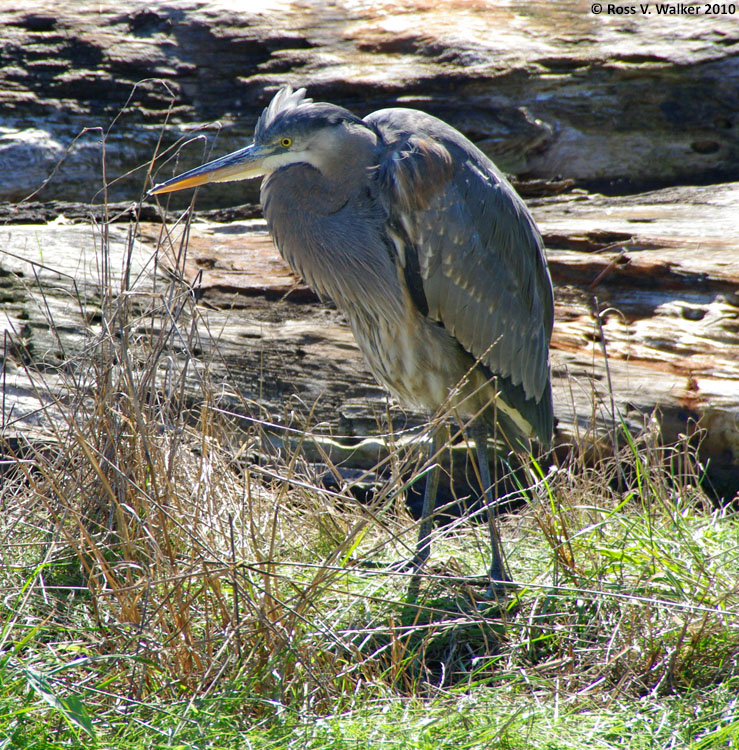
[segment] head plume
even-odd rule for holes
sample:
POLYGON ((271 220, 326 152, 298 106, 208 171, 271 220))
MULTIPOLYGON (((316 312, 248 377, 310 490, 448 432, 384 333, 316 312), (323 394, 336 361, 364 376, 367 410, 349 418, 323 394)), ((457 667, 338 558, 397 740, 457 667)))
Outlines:
POLYGON ((300 105, 307 104, 312 104, 312 99, 306 97, 306 88, 301 88, 294 91, 290 85, 286 85, 277 92, 269 104, 264 110, 258 119, 255 130, 255 138, 259 139, 276 120, 279 117, 296 110, 300 105))
POLYGON ((255 127, 254 140, 258 142, 269 138, 269 131, 279 128, 284 125, 302 130, 308 130, 312 128, 338 125, 343 122, 364 125, 363 121, 348 110, 335 105, 323 102, 316 102, 305 96, 306 90, 302 88, 295 91, 289 85, 280 89, 261 115, 255 127))

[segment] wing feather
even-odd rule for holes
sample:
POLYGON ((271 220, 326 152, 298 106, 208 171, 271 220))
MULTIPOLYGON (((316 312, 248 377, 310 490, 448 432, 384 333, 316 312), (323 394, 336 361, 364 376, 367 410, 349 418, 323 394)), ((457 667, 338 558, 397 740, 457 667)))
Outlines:
POLYGON ((365 120, 373 125, 386 143, 387 151, 380 164, 379 179, 390 223, 405 235, 409 251, 417 253, 416 267, 421 276, 429 317, 442 323, 474 357, 481 359, 493 373, 510 379, 512 386, 522 388, 526 399, 551 404, 548 352, 553 316, 553 295, 541 238, 525 205, 493 164, 458 132, 433 117, 410 110, 393 109, 374 113, 365 120))

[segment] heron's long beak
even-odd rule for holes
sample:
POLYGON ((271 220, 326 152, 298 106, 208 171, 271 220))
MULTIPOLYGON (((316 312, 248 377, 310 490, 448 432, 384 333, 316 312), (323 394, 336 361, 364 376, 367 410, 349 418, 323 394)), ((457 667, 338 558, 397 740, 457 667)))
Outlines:
POLYGON ((246 147, 219 158, 199 167, 195 168, 154 187, 149 191, 149 195, 166 193, 194 187, 212 182, 220 182, 235 181, 263 175, 265 171, 263 164, 264 158, 270 154, 270 150, 256 144, 251 144, 246 147))

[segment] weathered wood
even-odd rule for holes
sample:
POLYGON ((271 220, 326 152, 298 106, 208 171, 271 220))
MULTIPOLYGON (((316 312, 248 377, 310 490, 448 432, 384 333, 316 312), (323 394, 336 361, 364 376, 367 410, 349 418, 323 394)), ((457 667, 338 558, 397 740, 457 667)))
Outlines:
MULTIPOLYGON (((739 183, 718 186, 668 189, 622 199, 579 193, 533 200, 533 212, 544 234, 556 288, 556 312, 552 351, 558 444, 563 451, 571 441, 608 450, 613 418, 608 382, 609 374, 617 414, 636 432, 655 411, 665 442, 692 431, 696 422, 707 431, 700 453, 719 492, 729 497, 739 489, 739 222, 725 207, 739 203, 739 183), (596 296, 609 357, 607 373, 596 322, 596 296)), ((223 406, 244 409, 243 397, 265 406, 279 421, 290 422, 290 413, 312 414, 311 424, 328 435, 368 437, 383 429, 388 400, 368 371, 341 316, 293 277, 275 250, 261 219, 222 224, 195 219, 191 227, 184 276, 198 285, 205 325, 200 326, 200 361, 208 362, 213 382, 223 383, 223 406)), ((34 361, 45 364, 44 385, 53 391, 58 378, 54 367, 82 351, 86 330, 76 297, 85 298, 86 321, 94 321, 99 294, 95 236, 87 226, 61 223, 37 226, 9 225, 0 230, 1 245, 14 255, 0 255, 4 323, 11 341, 23 336, 34 361), (56 334, 49 331, 49 313, 58 327, 56 334)), ((18 347, 6 356, 5 407, 16 431, 44 425, 38 410, 40 396, 29 383, 18 347)), ((150 260, 161 237, 161 225, 141 224, 134 255, 136 273, 142 274, 141 292, 146 294, 153 270, 150 260)), ((384 451, 383 441, 354 442, 343 455, 340 443, 324 442, 323 448, 351 465, 369 467, 384 451)), ((110 225, 112 271, 120 273, 128 228, 124 223, 110 225)), ((417 424, 423 417, 390 408, 396 426, 417 424)), ((173 251, 178 251, 182 225, 169 225, 173 251)), ((201 397, 195 378, 188 387, 192 400, 201 397)), ((318 461, 320 450, 308 454, 318 461)))
MULTIPOLYGON (((338 0, 328 5, 296 2, 266 3, 258 7, 229 0, 217 3, 188 0, 166 5, 134 0, 123 6, 110 0, 79 0, 73 3, 35 0, 0 7, 0 200, 18 200, 40 187, 69 149, 68 155, 39 198, 102 202, 102 134, 105 139, 109 199, 127 201, 139 194, 161 133, 165 145, 206 132, 212 142, 198 141, 182 150, 180 169, 198 164, 211 146, 220 154, 242 145, 250 137, 257 116, 279 84, 307 85, 312 95, 346 105, 362 115, 381 107, 399 104, 429 110, 464 131, 506 171, 546 178, 559 175, 608 190, 739 179, 739 57, 739 15, 593 15, 588 3, 541 0, 515 4, 408 1, 376 4, 338 0)), ((202 207, 256 201, 256 186, 213 186, 201 199, 202 207)), ((175 164, 161 165, 160 178, 171 173, 175 164)))

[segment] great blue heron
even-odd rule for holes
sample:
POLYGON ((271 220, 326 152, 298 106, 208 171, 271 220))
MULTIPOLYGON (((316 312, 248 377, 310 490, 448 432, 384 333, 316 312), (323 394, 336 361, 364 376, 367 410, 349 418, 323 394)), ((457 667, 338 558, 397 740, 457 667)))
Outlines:
MULTIPOLYGON (((463 418, 471 419, 480 475, 487 503, 493 507, 487 448, 488 431, 494 426, 514 447, 526 446, 532 437, 547 447, 552 437, 553 419, 548 350, 553 320, 553 293, 541 238, 527 207, 494 164, 462 134, 436 117, 409 108, 382 109, 361 119, 342 107, 307 99, 304 91, 284 87, 276 94, 257 122, 252 144, 152 188, 153 195, 201 185, 263 176, 261 199, 268 227, 283 258, 323 297, 331 298, 349 321, 358 344, 376 378, 403 403, 433 412, 447 403, 463 418)), ((439 472, 438 464, 427 475, 421 523, 413 564, 417 574, 428 556, 439 472)), ((492 551, 491 582, 504 586, 508 577, 495 524, 491 522, 492 551)), ((431 451, 438 452, 443 444, 437 429, 431 451)))

